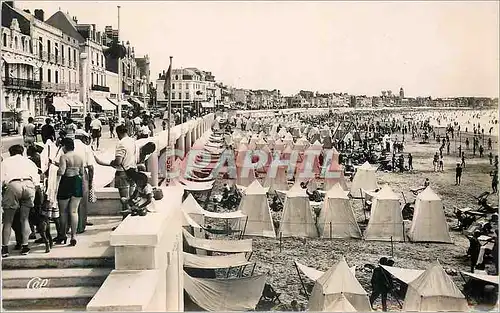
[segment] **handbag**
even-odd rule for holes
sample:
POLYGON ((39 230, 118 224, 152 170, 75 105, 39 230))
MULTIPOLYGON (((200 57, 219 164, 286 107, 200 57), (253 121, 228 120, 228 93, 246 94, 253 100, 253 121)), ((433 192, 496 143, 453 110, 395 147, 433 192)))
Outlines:
POLYGON ((153 198, 157 201, 163 199, 163 193, 162 189, 156 188, 154 188, 153 191, 153 198))
POLYGON ((94 187, 93 186, 89 189, 88 200, 91 203, 96 203, 97 201, 97 197, 95 193, 94 187))

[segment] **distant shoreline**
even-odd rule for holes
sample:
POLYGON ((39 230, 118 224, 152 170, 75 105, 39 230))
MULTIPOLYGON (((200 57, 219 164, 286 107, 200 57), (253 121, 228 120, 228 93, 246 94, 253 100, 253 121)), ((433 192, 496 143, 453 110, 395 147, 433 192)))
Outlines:
POLYGON ((325 113, 331 110, 334 112, 364 111, 372 111, 395 110, 405 110, 403 111, 412 110, 445 110, 443 111, 452 110, 473 110, 477 111, 490 110, 498 110, 498 107, 479 108, 461 107, 418 107, 398 106, 396 107, 342 107, 320 108, 319 107, 313 108, 300 108, 278 109, 251 110, 235 110, 235 114, 241 114, 264 113, 276 113, 277 110, 279 114, 284 113, 293 114, 291 113, 310 112, 318 112, 325 111, 325 113))

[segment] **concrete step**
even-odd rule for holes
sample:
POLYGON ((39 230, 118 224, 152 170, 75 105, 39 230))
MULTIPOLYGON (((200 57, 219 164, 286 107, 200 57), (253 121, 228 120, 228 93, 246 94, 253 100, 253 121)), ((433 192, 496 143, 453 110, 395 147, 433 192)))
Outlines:
POLYGON ((18 313, 25 312, 66 312, 71 311, 82 312, 86 311, 86 306, 77 307, 79 306, 75 307, 62 309, 56 309, 40 310, 36 309, 30 310, 11 310, 3 309, 0 311, 5 312, 20 312, 18 313))
POLYGON ((10 269, 14 270, 27 269, 40 269, 63 268, 69 269, 70 268, 114 268, 114 256, 100 257, 80 257, 76 258, 70 257, 57 257, 55 256, 51 258, 31 258, 20 256, 10 256, 7 258, 2 259, 2 270, 10 269))
POLYGON ((29 310, 51 310, 55 309, 59 310, 64 309, 71 309, 77 307, 86 307, 86 306, 99 289, 98 287, 60 287, 58 288, 44 288, 36 289, 6 288, 2 290, 2 298, 3 308, 7 310, 20 310, 24 311, 29 310))
POLYGON ((98 287, 102 285, 112 269, 110 268, 68 268, 66 269, 24 269, 6 270, 2 271, 2 288, 29 288, 37 283, 37 281, 45 281, 46 283, 45 288, 64 287, 73 287, 77 286, 82 287, 98 287))

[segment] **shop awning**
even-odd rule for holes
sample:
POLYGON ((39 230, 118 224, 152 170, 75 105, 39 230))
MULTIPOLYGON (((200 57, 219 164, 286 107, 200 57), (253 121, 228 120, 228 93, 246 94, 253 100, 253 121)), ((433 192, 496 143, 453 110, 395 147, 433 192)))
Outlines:
POLYGON ((134 97, 131 97, 130 100, 137 104, 142 108, 145 108, 145 104, 141 101, 138 99, 134 97))
POLYGON ((18 58, 11 57, 9 56, 4 56, 6 55, 2 56, 2 57, 6 63, 11 64, 23 64, 33 66, 35 66, 34 62, 28 61, 29 60, 25 60, 18 58))
POLYGON ((66 112, 70 111, 70 107, 68 104, 68 100, 61 97, 53 97, 53 101, 52 105, 53 105, 56 112, 66 112))
POLYGON ((118 104, 120 104, 123 106, 121 107, 126 106, 128 107, 133 106, 127 101, 114 99, 112 98, 107 98, 107 100, 111 102, 113 105, 118 106, 118 104))
POLYGON ((213 108, 214 106, 214 104, 210 102, 202 102, 201 105, 203 108, 213 108))
POLYGON ((112 111, 116 110, 116 106, 105 98, 95 97, 91 98, 91 100, 100 106, 103 111, 112 111))
POLYGON ((79 100, 66 99, 68 104, 69 104, 69 106, 73 108, 73 107, 77 108, 75 107, 82 107, 84 106, 82 102, 78 101, 79 100))

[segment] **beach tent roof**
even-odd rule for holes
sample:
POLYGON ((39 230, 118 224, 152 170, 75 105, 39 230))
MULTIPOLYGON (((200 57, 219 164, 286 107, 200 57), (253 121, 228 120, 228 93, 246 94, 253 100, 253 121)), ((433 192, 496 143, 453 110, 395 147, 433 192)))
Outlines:
POLYGON ((240 144, 239 144, 237 152, 244 152, 248 151, 248 147, 247 147, 246 143, 245 143, 242 141, 240 141, 240 144))
POLYGON ((343 256, 340 261, 332 267, 319 278, 317 279, 316 283, 321 285, 323 290, 323 294, 343 293, 347 293, 363 295, 367 294, 348 266, 346 261, 343 256))
POLYGON ((380 200, 399 200, 399 196, 395 193, 393 191, 389 185, 387 184, 386 183, 375 195, 375 197, 380 200))
POLYGON ((261 138, 255 143, 261 145, 265 145, 268 143, 262 138, 261 138))
POLYGON ((322 149, 323 145, 322 143, 317 140, 310 146, 312 147, 322 149))
POLYGON ((333 198, 338 199, 336 198, 345 199, 349 199, 348 194, 341 186, 340 183, 337 183, 334 185, 327 191, 326 196, 328 198, 333 198))
POLYGON ((289 197, 307 197, 306 191, 299 185, 301 184, 297 182, 287 191, 286 196, 289 197))
POLYGON ((245 188, 245 194, 247 195, 251 195, 266 194, 269 188, 266 188, 261 185, 257 179, 255 179, 249 186, 245 188))
POLYGON ((382 268, 391 274, 391 275, 405 283, 408 284, 413 281, 417 278, 423 273, 424 273, 424 270, 410 269, 395 267, 388 266, 382 265, 382 268))
POLYGON ((196 238, 187 231, 188 230, 183 229, 183 234, 189 246, 198 249, 202 249, 208 251, 220 252, 229 253, 233 253, 252 252, 252 239, 238 240, 213 240, 198 238, 196 238))
POLYGON ((448 276, 440 264, 436 261, 435 263, 430 266, 430 267, 414 280, 408 284, 413 288, 423 297, 430 297, 443 296, 447 297, 463 299, 465 298, 463 294, 455 284, 452 279, 448 276))
POLYGON ((497 275, 490 275, 480 274, 476 273, 462 272, 462 274, 474 279, 479 280, 497 285, 499 284, 499 276, 497 275))
POLYGON ((418 194, 417 198, 418 198, 423 201, 441 201, 441 198, 432 190, 430 186, 427 186, 422 192, 418 194))
POLYGON ((373 167, 367 160, 364 164, 357 168, 359 169, 357 170, 361 169, 363 170, 376 171, 376 167, 373 167))
POLYGON ((243 266, 253 264, 250 262, 248 262, 245 256, 245 253, 241 253, 225 255, 211 256, 199 255, 183 252, 183 264, 185 267, 205 269, 218 269, 243 266))
POLYGON ((291 154, 293 151, 292 147, 290 145, 286 145, 286 146, 282 153, 285 154, 291 154))
MULTIPOLYGON (((311 267, 306 266, 296 261, 294 261, 298 269, 303 272, 305 276, 314 281, 318 280, 321 276, 325 274, 325 272, 316 269, 311 267)), ((356 266, 354 266, 349 268, 353 275, 355 274, 356 266)))

